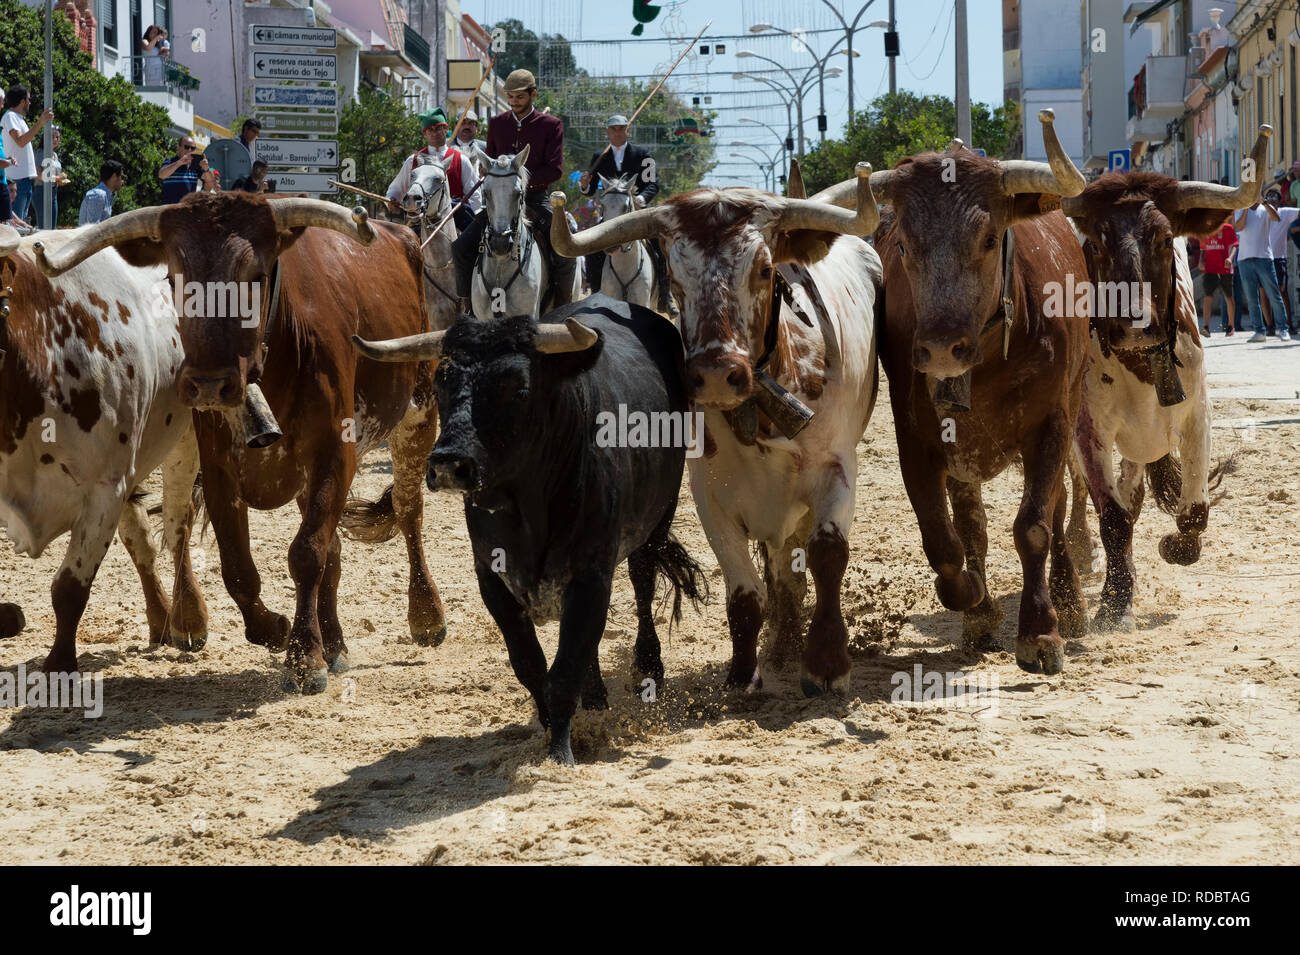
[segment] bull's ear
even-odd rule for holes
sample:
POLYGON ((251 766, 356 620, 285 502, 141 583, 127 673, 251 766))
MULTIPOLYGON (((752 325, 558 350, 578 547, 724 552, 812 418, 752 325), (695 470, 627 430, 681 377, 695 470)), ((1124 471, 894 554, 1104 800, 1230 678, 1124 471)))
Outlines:
POLYGON ((829 231, 805 229, 779 232, 771 246, 773 263, 794 263, 802 265, 808 265, 821 260, 828 254, 832 243, 839 237, 837 233, 829 231))
POLYGON ((1236 210, 1202 208, 1193 208, 1177 211, 1168 217, 1174 235, 1191 236, 1201 236, 1210 235, 1217 231, 1222 224, 1236 214, 1236 210))
POLYGON ((1012 200, 1012 209, 1008 224, 1036 217, 1060 209, 1061 205, 1060 196, 1044 193, 1016 193, 1012 200))
POLYGON ((167 261, 163 244, 159 241, 148 238, 138 238, 121 242, 116 245, 118 252, 128 264, 138 267, 146 267, 165 264, 167 261))
POLYGON ((300 227, 292 229, 280 231, 277 236, 278 244, 277 257, 289 249, 304 233, 306 227, 300 227))

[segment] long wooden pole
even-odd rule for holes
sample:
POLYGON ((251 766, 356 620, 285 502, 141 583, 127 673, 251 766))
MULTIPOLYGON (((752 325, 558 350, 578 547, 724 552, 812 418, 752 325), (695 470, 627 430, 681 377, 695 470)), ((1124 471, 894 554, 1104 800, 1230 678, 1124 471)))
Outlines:
POLYGON ((428 236, 421 245, 421 252, 432 239, 445 225, 453 216, 468 200, 479 187, 483 185, 484 179, 480 178, 477 182, 462 199, 455 203, 449 211, 430 232, 428 236))
POLYGON ((464 121, 465 116, 469 110, 470 106, 476 98, 481 87, 492 70, 499 53, 495 53, 484 70, 479 82, 473 93, 466 102, 463 108, 456 124, 451 133, 451 141, 454 142, 464 121))
POLYGON ((335 180, 328 180, 329 184, 343 188, 367 197, 372 198, 387 203, 387 197, 335 180))
MULTIPOLYGON (((710 19, 697 35, 684 49, 654 88, 644 99, 629 119, 629 128, 650 101, 665 83, 667 79, 680 63, 687 53, 691 50, 711 24, 710 19)), ((607 143, 605 149, 596 157, 588 171, 588 175, 593 174, 597 165, 606 153, 612 148, 612 144, 607 143)))

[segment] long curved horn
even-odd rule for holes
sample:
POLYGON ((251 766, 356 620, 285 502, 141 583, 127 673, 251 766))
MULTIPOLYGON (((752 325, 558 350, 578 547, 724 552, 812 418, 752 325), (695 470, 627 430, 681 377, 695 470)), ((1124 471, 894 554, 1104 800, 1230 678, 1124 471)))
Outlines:
MULTIPOLYGON (((855 179, 848 179, 828 187, 810 197, 810 201, 827 203, 844 208, 855 208, 858 185, 855 179)), ((892 186, 896 173, 890 169, 870 173, 870 186, 876 201, 881 204, 890 202, 892 197, 892 186)))
POLYGON ((582 351, 592 347, 598 340, 598 334, 580 323, 575 317, 566 318, 563 326, 555 324, 539 324, 534 344, 535 350, 540 353, 555 354, 582 351))
POLYGON ((368 222, 368 217, 364 207, 356 206, 350 212, 338 204, 307 198, 286 198, 269 203, 278 231, 311 226, 328 228, 368 245, 374 240, 375 234, 368 222))
POLYGON ((1045 164, 1033 161, 1011 160, 1000 162, 1003 190, 1009 195, 1034 192, 1051 194, 1067 197, 1075 196, 1082 192, 1086 184, 1084 177, 1065 152, 1054 130, 1054 110, 1042 109, 1037 114, 1042 127, 1044 143, 1049 162, 1045 164))
POLYGON ((1261 194, 1262 180, 1261 174, 1266 167, 1266 155, 1268 141, 1274 129, 1266 123, 1259 127, 1256 141, 1249 157, 1254 166, 1244 168, 1241 184, 1236 188, 1205 182, 1179 182, 1174 207, 1180 210, 1189 208, 1236 209, 1245 208, 1257 202, 1261 194), (1246 172, 1254 173, 1247 177, 1246 172))
POLYGON ((787 197, 793 199, 807 199, 806 191, 799 163, 796 157, 791 157, 786 190, 787 197))
POLYGON ((70 239, 52 249, 48 249, 43 241, 37 241, 32 245, 38 265, 46 276, 55 277, 74 267, 92 255, 112 245, 139 238, 159 239, 159 220, 165 207, 154 206, 132 211, 113 217, 97 225, 70 234, 70 239))
POLYGON ((872 172, 870 162, 858 162, 855 167, 855 200, 852 212, 823 202, 804 199, 787 199, 777 226, 782 230, 805 229, 815 229, 860 236, 867 235, 874 231, 879 222, 879 209, 872 188, 872 172))
POLYGON ((391 340, 376 342, 369 342, 356 335, 352 336, 353 345, 362 355, 376 361, 391 362, 405 362, 437 359, 441 356, 442 344, 447 331, 441 330, 391 340))
POLYGON ((560 254, 572 258, 592 253, 637 240, 656 236, 659 230, 659 217, 663 207, 648 208, 627 213, 573 234, 569 232, 564 212, 565 196, 563 192, 556 191, 550 195, 550 205, 553 211, 550 234, 552 248, 560 254))

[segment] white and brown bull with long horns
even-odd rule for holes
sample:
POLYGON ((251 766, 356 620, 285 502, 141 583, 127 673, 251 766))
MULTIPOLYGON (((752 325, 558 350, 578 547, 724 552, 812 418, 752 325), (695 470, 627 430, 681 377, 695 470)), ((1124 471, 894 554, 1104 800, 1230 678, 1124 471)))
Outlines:
MULTIPOLYGON (((751 189, 701 189, 648 209, 634 211, 574 235, 553 224, 552 244, 559 253, 575 256, 642 239, 661 241, 667 257, 673 294, 680 306, 687 392, 705 422, 704 455, 689 461, 691 485, 701 520, 726 580, 728 621, 734 649, 727 684, 743 688, 761 687, 756 643, 765 615, 773 618, 778 656, 797 646, 806 567, 817 583, 816 605, 803 648, 801 682, 806 694, 848 688, 850 673, 847 632, 839 602, 856 491, 856 447, 871 415, 877 388, 873 311, 881 276, 880 258, 863 239, 879 221, 867 163, 860 163, 855 180, 856 213, 801 199, 784 198, 751 189), (773 405, 761 392, 765 375, 816 413, 809 424, 788 437, 769 415, 773 405), (749 554, 750 540, 764 545, 769 580, 766 587, 749 554)), ((561 193, 550 199, 557 212, 564 205, 561 193)))

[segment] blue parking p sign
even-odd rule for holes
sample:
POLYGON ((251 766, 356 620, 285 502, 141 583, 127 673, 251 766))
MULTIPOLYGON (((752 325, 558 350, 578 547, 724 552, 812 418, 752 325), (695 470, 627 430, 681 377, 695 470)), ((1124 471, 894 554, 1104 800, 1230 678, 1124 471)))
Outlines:
POLYGON ((1113 150, 1109 151, 1108 171, 1125 172, 1131 170, 1131 150, 1127 148, 1123 149, 1113 150))

